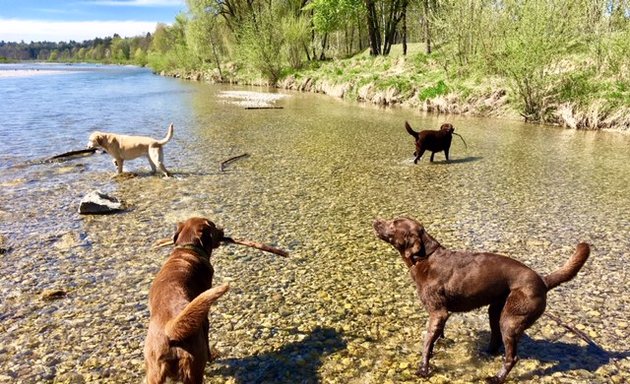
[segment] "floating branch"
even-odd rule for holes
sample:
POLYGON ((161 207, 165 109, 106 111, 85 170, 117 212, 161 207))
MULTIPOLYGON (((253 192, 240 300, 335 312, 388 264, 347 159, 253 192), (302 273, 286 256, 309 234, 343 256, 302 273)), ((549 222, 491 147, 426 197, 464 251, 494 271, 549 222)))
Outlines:
POLYGON ((246 153, 240 155, 232 157, 220 163, 220 171, 223 172, 224 170, 225 165, 226 165, 236 160, 247 157, 250 155, 246 153))
POLYGON ((281 106, 249 106, 244 108, 247 110, 251 110, 266 109, 283 109, 283 107, 281 106))

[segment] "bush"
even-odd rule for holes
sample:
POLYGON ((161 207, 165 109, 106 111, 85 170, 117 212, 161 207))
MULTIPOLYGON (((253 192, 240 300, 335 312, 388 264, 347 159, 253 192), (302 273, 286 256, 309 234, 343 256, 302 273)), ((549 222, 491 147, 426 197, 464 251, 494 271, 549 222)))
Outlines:
POLYGON ((424 88, 419 94, 419 99, 423 101, 428 99, 432 99, 439 96, 449 93, 449 88, 443 80, 439 80, 436 85, 432 87, 424 88))

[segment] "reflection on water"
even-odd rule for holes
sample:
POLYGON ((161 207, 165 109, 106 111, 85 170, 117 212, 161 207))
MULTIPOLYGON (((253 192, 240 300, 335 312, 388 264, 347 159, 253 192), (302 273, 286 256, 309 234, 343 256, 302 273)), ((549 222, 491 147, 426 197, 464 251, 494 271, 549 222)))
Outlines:
MULTIPOLYGON (((76 84, 55 77, 27 79, 28 88, 18 91, 18 79, 0 79, 2 99, 12 101, 0 107, 5 120, 0 131, 0 233, 14 249, 3 256, 0 312, 4 318, 22 324, 1 338, 28 339, 42 330, 53 341, 33 345, 41 357, 32 356, 25 362, 45 366, 47 357, 63 351, 66 357, 54 365, 59 372, 85 354, 99 357, 93 368, 85 364, 81 369, 97 376, 134 380, 142 376, 141 347, 146 321, 146 294, 151 280, 169 251, 149 249, 154 240, 170 235, 176 222, 194 214, 209 216, 233 236, 266 242, 292 251, 291 259, 283 260, 232 246, 218 250, 214 258, 218 282, 231 280, 233 287, 211 316, 215 333, 212 338, 227 356, 227 368, 219 361, 208 370, 215 381, 229 380, 220 373, 247 378, 234 362, 258 352, 286 351, 319 328, 335 329, 336 347, 323 357, 321 344, 313 343, 313 357, 322 363, 307 362, 323 379, 412 382, 426 313, 418 307, 406 270, 391 249, 375 239, 370 225, 373 218, 409 215, 418 218, 443 245, 452 248, 482 249, 510 254, 545 274, 563 263, 580 240, 594 243, 593 255, 578 278, 549 294, 549 310, 585 327, 606 349, 619 352, 630 348, 604 317, 622 317, 629 300, 624 290, 630 245, 629 137, 617 134, 570 131, 490 119, 416 115, 414 111, 357 106, 319 95, 295 94, 276 102, 283 110, 247 110, 217 97, 219 92, 237 88, 181 82, 130 69, 96 74, 89 72, 75 75, 76 84), (106 154, 55 164, 16 166, 22 162, 83 147, 91 129, 162 137, 169 122, 175 123, 175 138, 165 146, 165 166, 177 176, 168 180, 149 175, 145 158, 124 163, 127 170, 139 173, 136 178, 112 179, 115 168, 106 154), (406 119, 417 129, 436 128, 445 120, 452 122, 469 147, 454 139, 448 164, 440 152, 432 165, 427 154, 417 166, 412 163, 413 141, 403 127, 406 119), (113 216, 79 217, 76 211, 80 198, 95 188, 125 200, 131 211, 113 216), (54 285, 72 292, 62 305, 33 304, 33 296, 54 285), (70 331, 65 319, 73 316, 86 324, 82 332, 70 331), (250 155, 219 170, 220 161, 244 153, 250 155), (103 341, 117 352, 109 354, 101 348, 103 341)), ((446 336, 461 341, 441 348, 434 362, 447 381, 459 376, 457 368, 473 380, 496 371, 500 360, 478 360, 476 340, 464 337, 487 327, 484 310, 449 319, 446 336)), ((513 373, 514 377, 549 368, 525 357, 513 373)), ((534 339, 548 338, 550 325, 543 321, 529 332, 534 339)), ((22 374, 44 377, 44 369, 22 374)), ((576 377, 569 367, 562 372, 567 378, 576 377)), ((26 363, 3 360, 0 364, 18 365, 26 363)), ((292 350, 281 358, 297 359, 292 350)))

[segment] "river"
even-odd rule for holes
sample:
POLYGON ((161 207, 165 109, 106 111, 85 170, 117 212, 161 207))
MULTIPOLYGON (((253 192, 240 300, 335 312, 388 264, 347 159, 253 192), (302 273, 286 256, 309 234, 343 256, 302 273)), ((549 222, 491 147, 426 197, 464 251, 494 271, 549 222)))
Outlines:
MULTIPOLYGON (((572 333, 543 316, 519 345, 520 361, 508 377, 523 382, 622 382, 630 379, 627 273, 630 255, 630 136, 616 133, 575 131, 496 119, 426 115, 407 109, 382 109, 347 102, 316 94, 302 94, 259 88, 203 84, 156 76, 147 70, 131 67, 80 65, 0 65, 0 269, 0 382, 139 382, 144 373, 142 350, 148 320, 147 295, 151 282, 170 250, 151 248, 154 241, 171 235, 177 222, 193 215, 204 215, 224 227, 228 235, 267 243, 291 251, 289 260, 246 248, 227 246, 214 252, 215 284, 229 280, 232 289, 211 309, 211 342, 223 355, 205 369, 209 383, 398 383, 413 382, 427 316, 419 304, 406 269, 393 248, 375 238, 370 225, 374 218, 407 215, 417 218, 447 248, 491 251, 508 254, 545 275, 564 263, 580 240, 592 243, 591 257, 577 277, 549 293, 547 310, 588 335, 609 354, 595 352, 572 333), (174 137, 165 147, 165 165, 175 176, 167 179, 151 175, 145 158, 124 163, 136 177, 112 177, 116 169, 106 153, 55 163, 38 163, 52 155, 83 148, 93 130, 163 137, 170 122, 176 127, 174 137), (418 165, 413 163, 414 143, 403 127, 406 120, 416 129, 437 129, 444 120, 452 123, 468 144, 454 137, 448 164, 440 152, 430 164, 427 153, 418 165), (97 189, 123 200, 128 210, 116 215, 82 216, 76 212, 82 196, 97 189), (235 91, 281 94, 277 109, 247 109, 228 96, 235 91), (248 156, 219 169, 222 161, 245 152, 248 156), (57 300, 45 300, 45 292, 62 291, 57 300)), ((502 359, 482 357, 478 352, 489 341, 486 310, 452 315, 446 327, 446 341, 437 343, 432 382, 474 382, 498 371, 502 359)))

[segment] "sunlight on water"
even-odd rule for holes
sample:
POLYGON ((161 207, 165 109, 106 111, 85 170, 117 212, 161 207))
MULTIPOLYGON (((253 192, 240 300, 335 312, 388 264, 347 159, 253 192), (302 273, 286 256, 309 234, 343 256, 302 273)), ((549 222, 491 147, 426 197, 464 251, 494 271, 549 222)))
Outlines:
MULTIPOLYGON (((0 114, 5 118, 0 131, 0 233, 12 250, 2 255, 0 313, 5 324, 0 341, 8 357, 0 360, 0 370, 27 381, 42 381, 53 367, 59 377, 78 369, 85 376, 135 382, 143 376, 142 346, 148 314, 146 306, 148 288, 169 249, 150 249, 154 240, 170 236, 177 221, 193 215, 205 215, 226 228, 226 234, 268 243, 291 251, 288 260, 233 246, 221 248, 213 256, 216 283, 231 280, 232 288, 211 313, 212 340, 225 356, 206 368, 209 382, 310 382, 314 375, 324 382, 414 382, 427 313, 419 306, 409 277, 394 250, 376 239, 370 226, 373 218, 407 215, 417 218, 446 247, 507 253, 544 274, 562 265, 580 240, 593 243, 593 256, 576 279, 549 294, 548 310, 583 328, 610 352, 628 351, 627 328, 612 327, 607 318, 624 318, 630 303, 624 287, 630 246, 630 186, 629 136, 608 133, 578 132, 506 121, 448 116, 421 116, 409 110, 365 107, 314 94, 279 93, 287 96, 273 102, 284 109, 251 110, 223 101, 221 91, 277 92, 269 89, 204 85, 155 76, 145 70, 120 67, 96 68, 72 74, 0 79, 0 114), (115 167, 106 153, 53 164, 25 164, 84 146, 91 130, 163 137, 170 122, 175 123, 175 136, 165 147, 165 166, 176 175, 169 180, 150 175, 146 158, 125 162, 125 168, 139 176, 113 179, 115 167), (416 129, 436 129, 447 119, 465 139, 469 147, 454 139, 449 164, 440 152, 432 165, 427 154, 418 165, 413 165, 413 140, 404 129, 405 119, 416 129), (78 216, 78 200, 95 188, 124 200, 129 211, 113 216, 78 216), (61 302, 45 303, 38 298, 42 290, 59 287, 69 293, 61 302), (245 152, 250 155, 219 170, 220 162, 245 152)), ((564 378, 600 382, 615 369, 549 320, 540 319, 522 345, 522 359, 509 377, 525 382, 540 383, 540 376, 560 371, 564 378), (573 367, 562 357, 571 354, 573 367)), ((432 363, 436 368, 434 382, 473 382, 498 371, 501 360, 479 357, 488 337, 485 309, 451 317, 432 363)))

